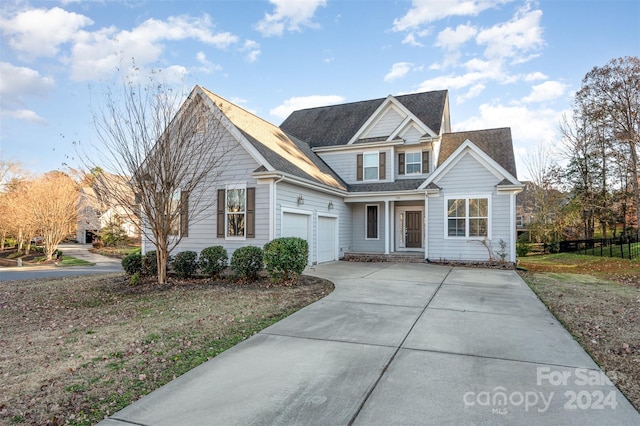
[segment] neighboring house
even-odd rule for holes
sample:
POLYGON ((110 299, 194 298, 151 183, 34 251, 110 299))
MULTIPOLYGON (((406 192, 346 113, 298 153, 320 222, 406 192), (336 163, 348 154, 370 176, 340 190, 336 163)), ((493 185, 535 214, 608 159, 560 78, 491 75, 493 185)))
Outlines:
POLYGON ((128 237, 139 238, 140 234, 135 222, 135 215, 131 214, 134 203, 134 198, 131 194, 131 204, 123 205, 108 195, 108 191, 104 191, 104 187, 117 187, 119 192, 124 193, 129 191, 124 177, 102 172, 95 177, 91 186, 80 188, 78 207, 78 217, 76 239, 81 244, 92 243, 97 237, 101 229, 113 222, 120 224, 128 237))
POLYGON ((516 195, 524 186, 517 180, 510 128, 451 133, 447 91, 434 91, 295 111, 278 127, 197 85, 190 96, 192 100, 200 97, 227 130, 222 149, 235 146, 231 167, 223 170, 219 186, 210 197, 217 197, 217 209, 195 224, 182 217, 189 228, 175 251, 200 251, 208 246, 223 245, 231 254, 236 248, 247 245, 261 246, 279 236, 298 236, 310 242, 309 264, 332 261, 350 254, 374 254, 413 253, 431 261, 487 261, 492 247, 494 256, 498 255, 500 239, 505 242, 504 255, 506 261, 515 261, 516 219, 516 195))

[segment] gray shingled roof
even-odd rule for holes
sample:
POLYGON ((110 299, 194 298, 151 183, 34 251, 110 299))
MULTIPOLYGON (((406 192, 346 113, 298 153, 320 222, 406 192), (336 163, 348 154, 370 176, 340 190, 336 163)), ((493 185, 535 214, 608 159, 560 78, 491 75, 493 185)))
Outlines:
POLYGON ((517 173, 510 128, 498 128, 494 129, 449 133, 443 134, 440 152, 438 160, 438 166, 442 165, 458 147, 468 139, 512 175, 517 178, 517 173))
MULTIPOLYGON (((288 134, 308 143, 312 148, 340 145, 346 144, 385 100, 384 98, 294 111, 279 127, 288 134)), ((414 114, 421 121, 436 133, 440 132, 447 94, 446 90, 396 96, 395 98, 414 114)))
POLYGON ((368 183, 352 184, 348 185, 348 192, 374 192, 397 191, 413 190, 418 188, 426 179, 404 179, 391 182, 382 182, 368 183))
MULTIPOLYGON (((318 182, 319 183, 325 183, 320 181, 282 156, 273 151, 258 141, 249 134, 241 129, 239 129, 247 139, 276 170, 295 176, 318 182)), ((311 149, 308 145, 300 141, 293 137, 289 136, 290 139, 305 156, 322 172, 333 176, 345 189, 347 186, 345 182, 315 153, 311 149)))

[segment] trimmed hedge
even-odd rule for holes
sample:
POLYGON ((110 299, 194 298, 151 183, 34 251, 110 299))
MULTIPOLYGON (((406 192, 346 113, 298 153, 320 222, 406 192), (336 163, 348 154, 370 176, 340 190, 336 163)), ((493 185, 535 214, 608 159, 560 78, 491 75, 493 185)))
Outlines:
POLYGON ((184 279, 189 278, 194 275, 197 271, 198 267, 198 256, 196 252, 192 251, 184 251, 176 254, 175 258, 171 262, 173 268, 179 277, 184 279))
POLYGON ((221 246, 211 246, 213 247, 208 247, 202 250, 200 254, 199 265, 202 274, 209 277, 214 277, 218 275, 227 267, 228 261, 228 254, 225 248, 221 246))
POLYGON ((241 277, 252 279, 256 279, 263 266, 263 251, 260 247, 250 246, 246 246, 237 249, 232 255, 231 264, 231 268, 235 274, 241 277))
POLYGON ((127 275, 131 276, 137 273, 141 273, 142 269, 142 258, 141 253, 135 252, 129 254, 122 259, 121 263, 124 270, 127 275))
POLYGON ((285 237, 275 239, 264 245, 264 258, 265 266, 272 279, 277 280, 289 280, 293 274, 301 274, 307 265, 308 261, 309 247, 307 241, 301 238, 295 237, 285 237))

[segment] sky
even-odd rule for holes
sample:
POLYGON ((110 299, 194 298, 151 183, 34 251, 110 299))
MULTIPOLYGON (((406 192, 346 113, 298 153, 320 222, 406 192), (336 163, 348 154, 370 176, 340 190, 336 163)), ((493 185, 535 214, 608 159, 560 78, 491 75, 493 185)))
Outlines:
POLYGON ((452 131, 511 127, 519 179, 527 179, 526 158, 541 145, 554 146, 559 142, 558 127, 563 115, 571 111, 572 97, 587 72, 621 56, 640 56, 640 0, 423 0, 403 1, 367 0, 155 1, 40 1, 4 0, 0 6, 0 160, 21 162, 23 168, 37 174, 80 167, 76 147, 99 143, 91 115, 102 106, 104 89, 119 84, 119 70, 130 67, 133 59, 140 72, 161 71, 163 78, 188 92, 196 83, 277 125, 296 109, 443 89, 449 90, 452 131))

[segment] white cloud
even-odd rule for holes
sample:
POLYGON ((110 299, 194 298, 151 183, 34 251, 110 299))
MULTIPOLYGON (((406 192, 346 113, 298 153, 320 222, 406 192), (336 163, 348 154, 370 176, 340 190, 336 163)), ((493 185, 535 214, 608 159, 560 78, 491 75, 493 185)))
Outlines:
POLYGON ((384 81, 389 82, 396 80, 396 79, 404 77, 412 68, 414 64, 407 62, 400 62, 392 65, 391 71, 384 76, 384 81))
POLYGON ((564 95, 565 91, 565 85, 559 82, 555 81, 546 81, 546 82, 533 86, 530 94, 522 99, 522 102, 526 103, 541 102, 549 100, 556 99, 564 95))
POLYGON ((543 46, 542 30, 540 23, 542 12, 541 10, 529 10, 528 6, 519 10, 513 18, 513 19, 507 22, 498 24, 490 28, 481 30, 476 37, 477 44, 486 45, 484 55, 488 58, 514 58, 514 62, 523 62, 530 59, 533 56, 523 56, 524 53, 536 50, 543 46))
POLYGON ((546 80, 548 77, 544 74, 541 72, 534 72, 524 76, 524 81, 529 81, 527 82, 541 80, 546 80))
POLYGON ((402 44, 407 44, 412 46, 421 47, 423 46, 423 44, 417 41, 414 33, 410 33, 405 36, 405 37, 402 42, 402 44))
POLYGON ((312 19, 317 9, 326 6, 326 0, 269 0, 275 6, 275 10, 273 14, 266 13, 263 19, 256 24, 256 28, 263 36, 267 37, 277 35, 281 35, 285 30, 290 31, 300 31, 302 26, 314 28, 318 26, 312 19))
POLYGON ((476 84, 485 78, 484 74, 477 72, 472 72, 466 74, 457 76, 455 75, 442 76, 427 80, 424 81, 419 85, 418 92, 427 91, 447 89, 459 89, 476 84))
POLYGON ((396 31, 402 31, 418 29, 422 26, 451 16, 475 16, 483 11, 514 0, 413 0, 411 9, 402 17, 394 20, 392 28, 396 31))
POLYGON ((292 112, 297 110, 321 106, 337 104, 345 101, 344 97, 336 95, 311 95, 313 96, 299 97, 293 97, 284 101, 284 103, 270 110, 270 114, 283 119, 289 116, 292 112))
POLYGON ((35 112, 24 108, 27 103, 27 98, 34 96, 42 97, 47 95, 56 87, 53 78, 40 75, 38 71, 29 68, 16 66, 6 62, 0 62, 0 103, 3 116, 39 124, 44 124, 47 122, 35 112))
POLYGON ((71 77, 76 80, 86 80, 99 79, 114 73, 124 59, 134 58, 136 66, 142 67, 158 61, 164 49, 163 41, 175 41, 191 39, 213 46, 220 49, 224 49, 238 41, 238 37, 228 32, 213 33, 213 26, 209 17, 205 15, 202 19, 186 16, 170 17, 165 21, 150 19, 130 31, 126 30, 119 30, 113 27, 103 28, 94 32, 81 31, 72 50, 71 63, 71 77))
POLYGON ((196 55, 196 61, 202 65, 195 70, 199 72, 208 74, 215 71, 222 71, 222 66, 215 64, 208 60, 205 53, 199 50, 196 55))
MULTIPOLYGON (((546 108, 531 109, 524 106, 506 106, 499 103, 484 103, 479 108, 479 115, 453 125, 454 131, 475 130, 502 127, 511 127, 514 148, 516 153, 525 153, 542 143, 549 143, 558 139, 557 127, 564 112, 546 108)), ((524 156, 517 155, 516 160, 521 180, 525 170, 522 160, 524 156)))
POLYGON ((247 62, 252 63, 256 61, 261 53, 260 46, 256 41, 250 40, 246 40, 241 50, 241 51, 246 52, 245 58, 247 62))
POLYGON ((446 28, 438 34, 435 45, 450 51, 458 49, 462 45, 473 38, 478 32, 476 27, 469 25, 460 25, 453 29, 450 27, 446 28))
POLYGON ((73 41, 81 28, 92 25, 93 21, 88 17, 75 13, 66 11, 57 7, 48 10, 44 9, 32 9, 23 11, 8 19, 1 19, 2 33, 9 38, 9 46, 25 57, 30 58, 43 56, 48 57, 53 57, 60 53, 60 45, 73 41))
POLYGON ((42 125, 46 125, 46 121, 35 112, 31 110, 20 109, 18 110, 2 110, 1 115, 9 117, 14 119, 26 121, 36 124, 42 125))

